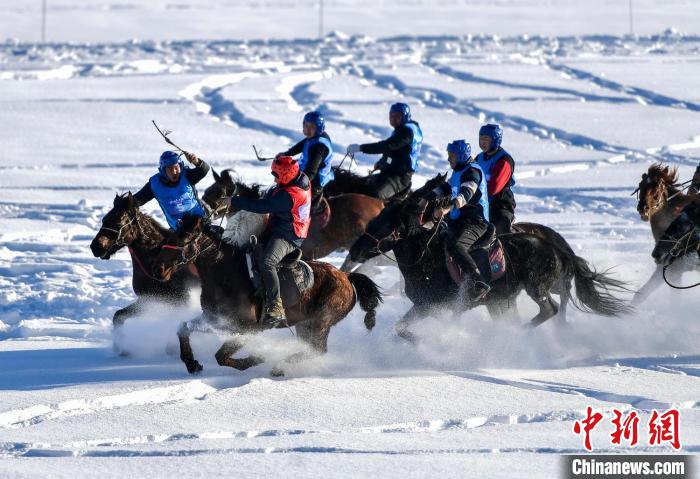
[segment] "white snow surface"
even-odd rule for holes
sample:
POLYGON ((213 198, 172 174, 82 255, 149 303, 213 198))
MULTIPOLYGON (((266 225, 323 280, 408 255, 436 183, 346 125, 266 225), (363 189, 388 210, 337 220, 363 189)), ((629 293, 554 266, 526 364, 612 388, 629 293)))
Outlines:
MULTIPOLYGON (((533 331, 521 327, 537 310, 525 295, 519 299, 521 323, 493 323, 483 307, 457 316, 437 310, 415 328, 423 340, 416 349, 395 336, 393 325, 411 305, 400 293, 396 267, 378 266, 367 273, 386 289, 374 331, 366 333, 359 307, 331 331, 327 356, 294 366, 282 380, 269 377, 271 366, 299 345, 287 330, 267 332, 251 340, 245 352, 263 353, 269 362, 244 372, 219 367, 213 357, 223 338, 193 335, 195 353, 205 370, 190 377, 178 357, 166 353, 179 324, 199 313, 197 290, 187 307, 175 310, 157 304, 125 325, 125 341, 133 355, 119 358, 111 350, 111 316, 133 300, 130 257, 124 250, 108 261, 93 258, 88 246, 115 194, 139 189, 154 171, 164 144, 150 124, 151 118, 173 131, 173 139, 220 169, 231 168, 246 181, 269 183, 268 167, 253 159, 251 143, 272 154, 299 140, 302 112, 320 107, 339 153, 347 144, 384 138, 390 131, 386 110, 395 101, 408 101, 426 137, 416 186, 446 168, 445 144, 462 137, 476 145, 479 124, 496 120, 505 127, 504 146, 516 157, 518 220, 544 223, 562 233, 579 255, 638 289, 654 270, 650 226, 639 220, 631 194, 648 165, 661 160, 678 167, 684 181, 700 161, 700 47, 698 2, 635 0, 636 35, 628 35, 627 2, 506 1, 378 2, 327 1, 327 31, 339 30, 316 41, 316 1, 197 2, 193 0, 140 2, 49 0, 48 44, 35 44, 39 1, 0 6, 0 31, 11 39, 0 46, 0 477, 471 477, 556 477, 561 454, 583 452, 583 439, 571 432, 588 405, 604 411, 638 409, 643 425, 653 409, 680 408, 682 453, 700 453, 700 334, 698 289, 676 292, 664 286, 631 315, 610 320, 569 308, 569 327, 562 330, 548 323, 533 331)), ((647 447, 643 428, 637 448, 610 445, 610 423, 592 434, 596 452, 671 453, 670 447, 647 447)), ((359 170, 368 169, 376 158, 358 155, 359 170)), ((340 251, 327 259, 339 266, 345 254, 340 251)), ((144 209, 162 219, 154 203, 144 209)), ((691 273, 682 282, 695 283, 700 275, 691 273)))

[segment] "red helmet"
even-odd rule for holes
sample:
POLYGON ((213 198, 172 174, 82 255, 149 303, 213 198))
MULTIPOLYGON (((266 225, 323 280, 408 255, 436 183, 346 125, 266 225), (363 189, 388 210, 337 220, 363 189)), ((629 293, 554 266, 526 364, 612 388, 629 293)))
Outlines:
POLYGON ((297 177, 300 170, 298 161, 290 156, 279 156, 272 163, 272 174, 275 178, 276 184, 286 185, 297 177))

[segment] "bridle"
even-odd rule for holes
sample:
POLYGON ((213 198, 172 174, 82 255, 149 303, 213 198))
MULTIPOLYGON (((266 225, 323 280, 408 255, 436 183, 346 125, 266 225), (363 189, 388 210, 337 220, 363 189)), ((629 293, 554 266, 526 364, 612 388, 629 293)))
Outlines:
POLYGON ((181 252, 181 259, 173 265, 175 269, 193 262, 201 255, 216 245, 216 242, 212 239, 209 245, 201 249, 196 246, 202 236, 206 236, 204 232, 200 231, 197 235, 189 240, 181 246, 168 244, 163 244, 162 249, 167 249, 176 250, 181 252), (189 258, 187 254, 189 246, 194 246, 194 252, 189 258))
POLYGON ((134 212, 133 216, 129 216, 129 221, 124 224, 118 229, 114 229, 103 225, 98 231, 98 235, 104 230, 112 233, 116 233, 116 237, 113 241, 115 242, 110 249, 109 247, 101 257, 101 260, 105 258, 110 250, 117 250, 125 246, 128 246, 128 243, 124 239, 124 232, 126 228, 136 221, 136 225, 140 228, 140 223, 137 221, 138 211, 134 212))
MULTIPOLYGON (((375 242, 375 245, 368 251, 371 253, 375 253, 397 263, 398 266, 411 267, 418 265, 423 259, 429 250, 432 242, 440 230, 440 227, 444 221, 444 217, 439 217, 441 218, 431 227, 432 233, 421 253, 415 262, 409 264, 405 263, 402 263, 386 254, 380 247, 381 243, 385 241, 391 241, 395 243, 403 238, 395 226, 388 235, 382 238, 378 238, 367 232, 363 233, 375 242)), ((421 213, 422 218, 423 213, 421 213)))

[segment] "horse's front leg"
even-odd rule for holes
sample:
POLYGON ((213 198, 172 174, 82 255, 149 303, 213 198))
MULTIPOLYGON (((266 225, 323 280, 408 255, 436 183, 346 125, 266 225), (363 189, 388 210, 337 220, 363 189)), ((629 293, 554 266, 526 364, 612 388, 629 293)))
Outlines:
POLYGON ((327 352, 327 344, 331 322, 327 321, 322 321, 316 326, 312 320, 299 323, 295 326, 297 338, 306 343, 310 346, 310 350, 301 351, 290 355, 275 366, 271 371, 271 375, 277 377, 284 376, 284 371, 286 366, 299 363, 313 358, 327 352))
POLYGON ((398 336, 414 345, 417 343, 417 338, 415 334, 409 331, 409 327, 418 320, 427 315, 428 311, 427 307, 419 305, 414 305, 396 324, 394 328, 398 336))
POLYGON ((184 362, 189 373, 193 374, 202 371, 203 367, 194 357, 190 342, 190 337, 191 333, 197 331, 206 332, 211 330, 204 323, 203 314, 192 320, 182 323, 177 333, 180 346, 180 359, 184 362))
POLYGON ((133 303, 116 311, 113 316, 113 351, 122 356, 126 356, 130 353, 123 349, 122 345, 124 337, 123 328, 125 321, 129 318, 138 314, 141 310, 142 305, 139 299, 133 303))
POLYGON ((646 282, 634 295, 632 301, 632 305, 639 305, 644 301, 660 286, 663 281, 663 266, 659 265, 658 264, 651 276, 646 282))
POLYGON ((235 338, 226 341, 219 349, 215 355, 217 362, 220 366, 228 366, 242 371, 262 363, 264 362, 264 358, 257 356, 250 356, 238 359, 231 357, 235 354, 245 345, 239 338, 235 338))

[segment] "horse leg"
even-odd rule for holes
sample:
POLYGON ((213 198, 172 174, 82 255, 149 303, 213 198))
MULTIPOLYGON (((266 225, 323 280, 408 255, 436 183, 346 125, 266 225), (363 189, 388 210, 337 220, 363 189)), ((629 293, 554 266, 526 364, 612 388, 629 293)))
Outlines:
POLYGON ((141 309, 141 303, 139 300, 127 306, 116 311, 113 316, 113 351, 121 356, 128 356, 129 352, 123 349, 122 348, 121 344, 124 338, 123 327, 126 320, 131 317, 139 313, 141 309))
POLYGON ((571 279, 566 279, 561 281, 560 290, 560 298, 559 311, 556 318, 556 324, 561 327, 567 325, 566 314, 568 302, 570 301, 571 295, 571 279))
POLYGON ((180 346, 180 359, 184 362, 189 373, 192 374, 197 373, 203 370, 202 366, 194 357, 190 342, 190 336, 192 332, 199 331, 208 331, 208 329, 203 326, 203 319, 201 315, 194 319, 183 323, 182 323, 177 333, 180 346))
POLYGON ((634 295, 632 301, 632 305, 638 305, 645 301, 649 295, 655 291, 663 282, 663 266, 659 265, 658 264, 651 276, 647 281, 634 295))
POLYGON ((558 311, 558 306, 549 293, 548 292, 543 295, 538 297, 532 297, 540 308, 540 312, 531 320, 528 326, 533 328, 538 326, 550 318, 556 315, 558 311))
POLYGON ((250 356, 243 358, 233 358, 232 356, 244 346, 244 343, 238 339, 231 339, 224 342, 215 355, 217 362, 220 366, 227 366, 242 371, 262 363, 265 359, 255 356, 250 356))
POLYGON ((296 333, 298 338, 311 346, 311 351, 300 351, 289 356, 276 365, 271 371, 271 375, 277 377, 284 376, 284 365, 297 364, 327 352, 327 342, 330 330, 330 323, 326 321, 321 321, 322 327, 315 327, 312 321, 305 321, 295 326, 296 333))
POLYGON ((394 328, 398 336, 410 343, 414 345, 417 343, 417 338, 409 329, 412 323, 422 318, 427 312, 427 308, 421 306, 415 305, 395 324, 394 328))

